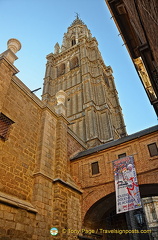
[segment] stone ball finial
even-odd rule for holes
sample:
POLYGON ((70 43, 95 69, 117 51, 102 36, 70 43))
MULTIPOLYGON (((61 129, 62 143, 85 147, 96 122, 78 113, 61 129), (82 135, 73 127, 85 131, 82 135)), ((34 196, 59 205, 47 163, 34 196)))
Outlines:
POLYGON ((21 45, 20 41, 14 38, 10 39, 9 39, 7 43, 7 45, 8 49, 13 50, 11 51, 15 53, 21 49, 21 45))
POLYGON ((67 94, 62 90, 61 90, 56 93, 57 105, 61 105, 59 104, 65 105, 65 102, 67 94))

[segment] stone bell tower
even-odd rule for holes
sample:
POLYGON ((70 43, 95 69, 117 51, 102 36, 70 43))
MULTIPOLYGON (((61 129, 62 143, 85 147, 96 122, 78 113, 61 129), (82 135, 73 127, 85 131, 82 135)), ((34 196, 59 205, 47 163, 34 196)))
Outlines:
POLYGON ((67 95, 66 106, 67 111, 66 115, 70 123, 69 127, 84 141, 91 147, 104 143, 108 141, 114 140, 126 135, 126 131, 122 114, 122 110, 120 106, 115 85, 111 67, 105 65, 98 48, 98 44, 96 38, 92 37, 91 32, 83 22, 77 15, 75 19, 64 35, 61 48, 57 42, 54 48, 54 53, 50 53, 47 57, 46 72, 44 80, 44 85, 42 99, 45 103, 53 107, 56 105, 56 93, 61 90, 65 91, 67 95))

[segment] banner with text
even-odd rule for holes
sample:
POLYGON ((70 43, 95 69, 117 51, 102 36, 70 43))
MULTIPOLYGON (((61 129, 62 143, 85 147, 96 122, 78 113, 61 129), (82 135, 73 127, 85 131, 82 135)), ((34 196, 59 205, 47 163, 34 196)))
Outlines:
POLYGON ((113 162, 114 172, 115 181, 116 201, 116 206, 117 214, 119 213, 126 212, 132 210, 137 209, 142 207, 141 202, 139 188, 138 184, 137 179, 133 156, 128 156, 117 160, 113 162))

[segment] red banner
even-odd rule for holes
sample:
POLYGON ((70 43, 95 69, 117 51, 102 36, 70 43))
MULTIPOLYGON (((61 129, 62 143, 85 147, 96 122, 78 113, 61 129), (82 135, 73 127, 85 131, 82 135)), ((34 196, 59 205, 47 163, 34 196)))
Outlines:
POLYGON ((128 211, 140 208, 142 207, 139 189, 136 172, 134 162, 133 156, 128 156, 117 160, 113 162, 114 172, 115 181, 116 201, 116 207, 117 213, 127 212, 128 211))

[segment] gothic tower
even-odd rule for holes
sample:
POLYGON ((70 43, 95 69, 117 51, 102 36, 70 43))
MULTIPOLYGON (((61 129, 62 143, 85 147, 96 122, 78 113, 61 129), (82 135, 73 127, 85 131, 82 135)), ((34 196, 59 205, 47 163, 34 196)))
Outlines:
POLYGON ((122 114, 122 110, 120 106, 115 85, 111 67, 105 65, 98 48, 98 44, 96 38, 92 37, 91 32, 78 16, 75 19, 64 35, 61 48, 57 42, 54 48, 54 53, 50 53, 47 57, 46 72, 44 80, 44 85, 42 99, 47 105, 54 107, 56 104, 56 93, 60 90, 64 90, 67 95, 66 107, 67 111, 67 117, 70 122, 69 126, 81 139, 87 143, 89 147, 95 146, 109 141, 114 140, 126 135, 126 131, 122 114))

